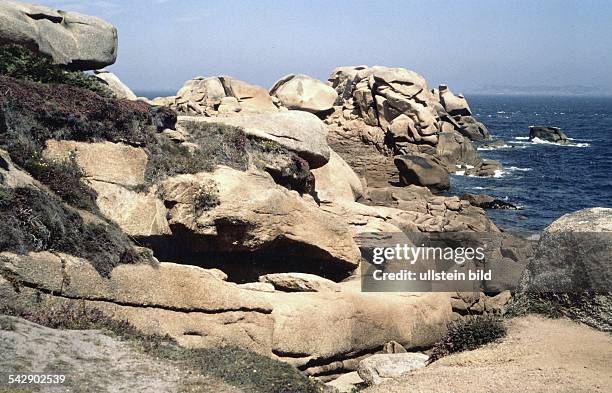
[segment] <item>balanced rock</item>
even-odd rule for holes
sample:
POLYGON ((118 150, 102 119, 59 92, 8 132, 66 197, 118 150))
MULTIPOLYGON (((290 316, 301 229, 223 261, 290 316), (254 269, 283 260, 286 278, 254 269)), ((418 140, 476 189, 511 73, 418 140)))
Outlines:
POLYGON ((568 140, 566 135, 560 128, 556 127, 534 126, 529 126, 530 130, 529 139, 532 140, 536 138, 546 141, 563 144, 567 143, 568 140))
POLYGON ((74 70, 90 70, 99 69, 112 64, 116 61, 117 53, 117 30, 109 23, 97 18, 73 12, 68 12, 44 6, 21 3, 9 0, 0 2, 0 44, 12 43, 22 45, 51 57, 56 64, 62 65, 74 70))
POLYGON ((306 75, 298 74, 299 75, 290 74, 277 81, 270 91, 270 95, 278 98, 283 105, 289 109, 301 110, 316 113, 328 111, 332 108, 338 96, 336 90, 320 81, 306 75))
POLYGON ((467 101, 463 95, 454 95, 450 89, 445 85, 440 85, 438 90, 439 94, 440 102, 448 114, 452 116, 471 116, 472 113, 467 101))
POLYGON ((201 122, 225 124, 242 128, 247 135, 274 141, 294 152, 307 161, 312 169, 318 168, 326 164, 330 158, 330 149, 327 143, 327 130, 323 122, 313 114, 301 111, 289 111, 285 112, 250 114, 240 114, 228 117, 218 117, 214 118, 199 116, 179 116, 177 129, 188 129, 191 124, 201 122))
POLYGON ((428 155, 415 153, 415 154, 396 156, 394 160, 400 174, 400 182, 405 185, 413 185, 424 186, 436 191, 444 190, 450 188, 449 172, 436 159, 428 155))
POLYGON ((327 202, 338 200, 347 200, 354 201, 365 194, 361 181, 350 166, 334 151, 330 149, 330 158, 327 164, 317 169, 311 170, 315 178, 315 190, 320 201, 327 202))
POLYGON ((108 71, 104 70, 97 70, 94 72, 94 76, 104 83, 114 94, 116 98, 121 99, 136 100, 137 97, 130 88, 125 85, 116 75, 108 71))

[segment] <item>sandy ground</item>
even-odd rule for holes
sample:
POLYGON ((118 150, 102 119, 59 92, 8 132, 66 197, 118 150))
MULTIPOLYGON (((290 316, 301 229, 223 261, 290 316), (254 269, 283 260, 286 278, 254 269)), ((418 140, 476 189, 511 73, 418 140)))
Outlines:
POLYGON ((442 359, 425 368, 412 372, 395 381, 366 389, 367 393, 486 393, 530 393, 534 392, 559 393, 585 393, 589 392, 606 393, 612 392, 612 335, 600 332, 565 319, 553 320, 532 316, 507 321, 508 335, 501 343, 492 344, 474 351, 456 354, 442 359))
POLYGON ((75 393, 137 393, 141 392, 151 393, 213 392, 236 393, 240 391, 220 381, 202 377, 180 369, 171 363, 159 361, 144 354, 131 347, 129 343, 123 342, 96 331, 74 331, 50 329, 23 320, 0 315, 0 385, 0 393, 16 392, 75 393), (53 374, 66 374, 67 382, 63 385, 8 387, 6 381, 8 373, 27 373, 34 372, 53 374))

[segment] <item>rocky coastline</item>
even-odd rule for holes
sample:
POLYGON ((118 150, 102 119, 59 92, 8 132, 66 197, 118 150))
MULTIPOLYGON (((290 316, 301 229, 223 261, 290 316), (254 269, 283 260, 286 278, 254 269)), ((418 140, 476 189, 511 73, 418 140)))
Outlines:
MULTIPOLYGON (((99 18, 6 0, 0 4, 0 294, 0 312, 22 318, 46 307, 82 306, 97 310, 112 319, 126 322, 145 334, 168 337, 186 349, 235 346, 292 366, 326 388, 349 391, 357 386, 378 385, 425 366, 433 347, 443 339, 451 322, 482 316, 497 316, 544 301, 562 315, 606 332, 612 331, 609 258, 612 253, 612 209, 594 208, 563 216, 544 231, 539 241, 520 238, 497 227, 483 209, 516 207, 487 195, 448 196, 450 174, 461 171, 472 176, 495 176, 502 163, 481 158, 474 144, 491 138, 486 126, 475 117, 466 98, 444 84, 432 89, 421 75, 408 69, 377 66, 338 67, 325 82, 299 73, 281 77, 269 90, 228 76, 194 77, 173 96, 148 99, 136 96, 116 75, 102 68, 117 61, 117 29, 99 18), (479 282, 471 291, 395 292, 361 292, 365 250, 390 236, 463 232, 494 236, 487 248, 487 263, 497 279, 479 282), (25 64, 44 64, 44 73, 58 72, 60 82, 10 68, 16 55, 25 64), (566 297, 544 296, 554 283, 566 297), (581 279, 580 269, 597 272, 598 278, 581 279), (575 259, 575 244, 583 245, 585 258, 575 259), (589 247, 597 245, 597 254, 590 254, 589 247)), ((560 140, 561 130, 531 128, 533 138, 552 133, 560 140)))

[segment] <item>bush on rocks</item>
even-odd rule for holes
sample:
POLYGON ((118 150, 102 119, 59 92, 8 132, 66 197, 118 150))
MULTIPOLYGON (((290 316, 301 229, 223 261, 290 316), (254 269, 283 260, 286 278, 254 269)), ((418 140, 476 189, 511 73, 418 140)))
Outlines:
POLYGON ((446 334, 442 340, 435 345, 432 353, 428 362, 430 363, 450 354, 453 353, 476 349, 484 345, 500 339, 505 336, 507 332, 502 320, 497 317, 485 315, 483 316, 470 316, 450 323, 446 334))
POLYGON ((59 66, 53 63, 52 58, 39 53, 35 53, 26 48, 19 45, 11 44, 0 46, 0 74, 10 77, 42 83, 65 84, 83 88, 90 90, 104 96, 111 96, 112 93, 96 78, 82 72, 76 72, 66 71, 59 66))
POLYGON ((108 276, 114 267, 120 264, 137 262, 141 257, 127 236, 113 223, 102 220, 87 222, 75 211, 63 205, 58 198, 32 187, 25 187, 12 189, 0 186, 0 250, 21 253, 44 251, 56 251, 74 255, 88 260, 101 275, 108 276))

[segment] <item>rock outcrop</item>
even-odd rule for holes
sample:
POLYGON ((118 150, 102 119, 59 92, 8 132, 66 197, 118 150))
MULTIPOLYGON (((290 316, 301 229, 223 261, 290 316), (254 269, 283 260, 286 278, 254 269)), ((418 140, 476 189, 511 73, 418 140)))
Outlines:
POLYGON ((306 75, 298 74, 299 75, 291 74, 282 78, 274 84, 270 91, 270 95, 277 98, 283 106, 289 109, 302 110, 314 113, 319 113, 331 110, 338 96, 337 92, 332 87, 306 75))
POLYGON ((73 70, 90 70, 99 69, 114 63, 117 56, 117 30, 109 23, 97 18, 73 12, 68 12, 43 6, 21 3, 7 0, 0 3, 0 44, 11 43, 18 44, 52 57, 54 62, 73 70))
POLYGON ((564 215, 546 228, 542 234, 535 251, 524 272, 519 288, 518 300, 544 302, 550 309, 604 331, 612 332, 612 208, 591 208, 564 215))
POLYGON ((94 76, 104 83, 113 93, 117 99, 137 100, 137 97, 131 89, 127 86, 114 74, 106 70, 97 70, 94 72, 94 76))
POLYGON ((227 76, 197 77, 186 82, 174 97, 159 97, 151 101, 155 105, 163 105, 171 107, 181 114, 192 115, 217 116, 227 116, 237 113, 253 113, 274 112, 278 111, 278 107, 265 88, 247 83, 227 76))
POLYGON ((450 188, 449 172, 433 157, 423 154, 407 154, 401 155, 395 157, 394 161, 399 170, 400 178, 400 183, 404 185, 411 185, 424 186, 436 191, 441 191, 450 188))
POLYGON ((567 136, 560 128, 556 127, 534 126, 529 126, 529 139, 533 141, 536 137, 541 140, 547 141, 555 143, 563 144, 567 143, 568 140, 567 136))
POLYGON ((87 261, 63 254, 37 253, 26 255, 0 253, 0 299, 16 306, 21 305, 33 308, 65 302, 75 302, 99 309, 113 317, 125 320, 147 333, 169 335, 186 347, 212 347, 222 345, 237 345, 293 364, 311 375, 357 368, 359 356, 382 349, 386 342, 393 340, 408 348, 418 348, 431 345, 440 338, 451 315, 449 299, 445 294, 363 294, 357 291, 300 293, 262 292, 244 289, 238 285, 221 280, 215 272, 196 267, 166 263, 121 266, 114 270, 110 278, 101 278, 87 261))
POLYGON ((429 356, 421 353, 399 353, 395 354, 376 354, 361 361, 359 365, 358 372, 359 376, 369 385, 376 385, 395 379, 408 372, 421 368, 425 366, 429 356))
POLYGON ((287 111, 289 112, 271 113, 247 114, 228 117, 179 116, 177 127, 181 129, 188 129, 192 124, 200 122, 224 124, 241 128, 248 135, 272 141, 294 152, 307 161, 312 169, 318 168, 326 164, 330 157, 330 149, 327 143, 327 130, 322 121, 312 114, 300 111, 287 111))

